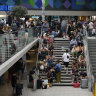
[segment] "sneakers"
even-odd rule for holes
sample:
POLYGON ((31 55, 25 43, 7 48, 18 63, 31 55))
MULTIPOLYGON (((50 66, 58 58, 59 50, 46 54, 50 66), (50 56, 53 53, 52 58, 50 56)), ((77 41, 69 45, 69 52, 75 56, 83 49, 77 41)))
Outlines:
POLYGON ((65 36, 63 36, 63 39, 65 39, 65 36))

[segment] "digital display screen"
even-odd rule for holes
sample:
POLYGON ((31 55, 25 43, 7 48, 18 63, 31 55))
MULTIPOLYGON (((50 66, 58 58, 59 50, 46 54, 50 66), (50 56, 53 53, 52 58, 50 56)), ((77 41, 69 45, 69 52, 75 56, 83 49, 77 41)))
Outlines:
POLYGON ((7 5, 0 5, 0 11, 7 11, 7 5))
POLYGON ((59 10, 72 11, 79 11, 77 10, 82 11, 92 11, 92 10, 96 11, 96 0, 45 0, 45 9, 48 10, 59 10))
POLYGON ((9 6, 8 4, 8 11, 12 11, 12 8, 16 6, 9 6))
MULTIPOLYGON (((96 0, 45 0, 45 10, 57 10, 72 11, 96 11, 96 0)), ((1 10, 6 10, 6 6, 6 5, 9 6, 8 9, 10 12, 12 10, 12 6, 16 6, 21 5, 25 7, 30 10, 34 10, 34 9, 38 10, 38 9, 42 10, 42 0, 0 0, 0 5, 5 5, 5 6, 1 6, 0 9, 1 10)))

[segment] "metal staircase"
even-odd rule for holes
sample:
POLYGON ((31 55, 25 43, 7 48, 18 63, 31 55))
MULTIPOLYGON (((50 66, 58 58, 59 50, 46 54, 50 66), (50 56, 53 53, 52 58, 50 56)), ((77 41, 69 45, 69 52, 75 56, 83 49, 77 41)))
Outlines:
POLYGON ((88 45, 89 55, 91 66, 92 70, 91 68, 93 75, 95 75, 96 77, 96 39, 88 39, 88 45))

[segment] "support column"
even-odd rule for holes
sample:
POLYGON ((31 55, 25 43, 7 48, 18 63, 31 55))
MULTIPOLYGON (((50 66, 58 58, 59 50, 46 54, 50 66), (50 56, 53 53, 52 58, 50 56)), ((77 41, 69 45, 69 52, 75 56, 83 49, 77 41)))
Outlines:
POLYGON ((42 22, 44 22, 45 18, 45 0, 42 0, 42 22))

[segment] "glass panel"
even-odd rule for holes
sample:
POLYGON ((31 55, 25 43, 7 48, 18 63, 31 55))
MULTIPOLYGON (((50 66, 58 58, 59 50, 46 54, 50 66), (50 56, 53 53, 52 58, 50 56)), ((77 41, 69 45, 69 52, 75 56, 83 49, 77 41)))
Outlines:
POLYGON ((30 29, 25 30, 27 29, 20 30, 17 32, 13 32, 11 33, 10 31, 8 35, 7 33, 5 34, 0 35, 0 64, 4 62, 10 58, 25 47, 25 46, 34 41, 37 37, 37 33, 36 32, 34 37, 33 34, 33 28, 28 28, 30 29), (12 34, 13 33, 15 34, 12 34))

